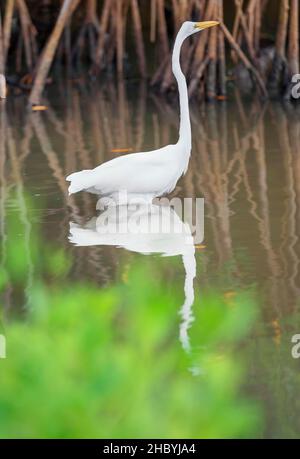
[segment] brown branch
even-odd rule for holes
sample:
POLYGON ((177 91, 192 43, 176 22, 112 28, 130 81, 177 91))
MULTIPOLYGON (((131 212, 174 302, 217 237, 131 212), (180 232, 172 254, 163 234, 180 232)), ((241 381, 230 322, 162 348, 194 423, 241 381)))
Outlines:
MULTIPOLYGON (((216 87, 217 65, 217 55, 218 33, 218 29, 214 26, 210 31, 209 37, 208 48, 208 54, 209 60, 207 76, 206 87, 206 95, 208 100, 214 100, 216 97, 216 87)), ((213 14, 216 14, 217 3, 213 0, 214 7, 213 10, 213 14)))
POLYGON ((0 11, 0 74, 4 74, 4 42, 2 26, 1 9, 0 11))
POLYGON ((145 77, 147 72, 146 71, 146 65, 144 45, 142 30, 141 18, 139 8, 137 1, 138 0, 131 0, 131 5, 133 21, 133 24, 135 36, 137 52, 139 63, 140 73, 142 77, 145 77))
POLYGON ((244 36, 249 53, 250 56, 252 61, 255 62, 256 58, 252 40, 247 26, 247 21, 242 9, 242 4, 241 0, 235 0, 236 5, 238 10, 239 10, 240 23, 244 34, 244 36))
POLYGON ((158 29, 160 42, 160 46, 162 50, 162 55, 163 57, 169 54, 169 46, 167 28, 165 15, 164 6, 164 0, 156 0, 157 2, 158 18, 158 29))
POLYGON ((156 34, 156 17, 157 5, 156 0, 151 0, 151 6, 150 27, 150 41, 151 43, 155 42, 156 34))
POLYGON ((288 52, 288 56, 289 70, 291 75, 299 73, 299 0, 291 0, 290 18, 289 37, 288 52))
MULTIPOLYGON (((219 93, 222 97, 226 95, 226 63, 225 50, 224 35, 221 30, 222 29, 218 28, 218 75, 219 93)), ((218 17, 221 22, 223 22, 223 13, 224 15, 223 6, 223 0, 219 0, 219 12, 218 17)))
POLYGON ((279 16, 277 33, 276 38, 276 43, 275 45, 277 54, 283 59, 285 59, 285 48, 286 44, 287 32, 289 12, 289 0, 281 0, 280 7, 280 11, 279 16))
POLYGON ((28 70, 32 69, 34 57, 34 51, 38 47, 36 46, 35 37, 36 31, 31 21, 27 6, 24 0, 17 0, 17 4, 19 11, 21 25, 23 38, 24 39, 25 53, 26 62, 28 70))
POLYGON ((12 21, 14 9, 14 0, 7 0, 6 5, 4 20, 3 31, 3 54, 4 70, 5 68, 8 50, 10 45, 10 41, 12 26, 12 21))
POLYGON ((95 65, 100 68, 100 65, 103 54, 104 53, 105 35, 107 31, 109 21, 109 17, 111 9, 112 0, 105 0, 100 21, 100 29, 99 34, 98 41, 95 54, 95 65))
POLYGON ((117 69, 118 77, 122 77, 123 75, 123 68, 124 48, 124 43, 123 39, 124 37, 123 27, 124 27, 122 15, 123 0, 116 0, 115 9, 116 7, 116 39, 117 61, 117 69))
POLYGON ((72 14, 76 8, 80 0, 64 0, 63 4, 53 30, 46 44, 42 53, 38 67, 36 76, 32 90, 30 94, 29 101, 31 105, 40 103, 40 99, 45 83, 46 79, 52 63, 58 43, 68 19, 72 14))
POLYGON ((229 43, 230 45, 237 54, 240 59, 248 70, 252 73, 256 80, 261 90, 263 95, 268 98, 268 95, 264 82, 262 78, 256 69, 251 63, 244 53, 227 28, 223 22, 220 22, 220 27, 221 27, 225 37, 229 43))

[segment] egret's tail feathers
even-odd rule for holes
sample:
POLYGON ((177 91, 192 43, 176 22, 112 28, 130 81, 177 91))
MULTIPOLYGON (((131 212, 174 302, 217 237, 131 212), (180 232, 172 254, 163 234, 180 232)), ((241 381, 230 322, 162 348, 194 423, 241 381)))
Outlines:
POLYGON ((93 186, 94 177, 93 170, 82 170, 84 171, 77 172, 70 175, 66 177, 67 181, 71 182, 69 188, 68 187, 69 195, 89 188, 93 186))

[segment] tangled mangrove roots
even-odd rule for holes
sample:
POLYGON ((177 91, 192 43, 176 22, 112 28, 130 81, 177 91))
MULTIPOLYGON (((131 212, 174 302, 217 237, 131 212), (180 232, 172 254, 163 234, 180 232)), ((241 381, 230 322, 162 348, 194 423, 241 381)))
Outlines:
POLYGON ((203 31, 199 36, 193 37, 185 44, 182 63, 188 77, 189 95, 210 100, 223 100, 226 96, 227 81, 230 67, 231 77, 242 87, 246 87, 250 93, 256 88, 264 98, 269 96, 291 98, 291 78, 299 72, 299 0, 278 0, 271 2, 267 0, 211 0, 42 0, 38 2, 31 0, 3 0, 0 5, 0 74, 4 75, 10 87, 18 91, 27 91, 31 105, 39 104, 52 66, 66 68, 68 77, 86 72, 92 77, 114 71, 118 77, 137 75, 142 78, 149 77, 151 85, 163 93, 172 91, 175 85, 171 70, 171 44, 183 20, 220 20, 220 27, 203 31), (274 19, 273 24, 264 25, 271 12, 274 19))

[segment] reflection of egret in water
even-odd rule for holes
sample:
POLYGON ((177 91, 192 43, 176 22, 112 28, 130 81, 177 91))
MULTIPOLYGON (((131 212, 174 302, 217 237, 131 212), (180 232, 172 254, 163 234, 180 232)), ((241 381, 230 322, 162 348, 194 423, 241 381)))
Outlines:
POLYGON ((188 331, 193 320, 192 308, 194 300, 194 289, 193 282, 196 275, 196 266, 194 242, 189 225, 181 220, 172 207, 141 203, 129 205, 108 206, 98 217, 94 217, 83 226, 70 222, 70 241, 77 246, 110 245, 119 247, 146 255, 153 254, 160 254, 164 256, 174 256, 181 255, 185 271, 185 283, 184 288, 185 300, 181 310, 182 322, 180 328, 180 340, 185 350, 190 350, 188 331))

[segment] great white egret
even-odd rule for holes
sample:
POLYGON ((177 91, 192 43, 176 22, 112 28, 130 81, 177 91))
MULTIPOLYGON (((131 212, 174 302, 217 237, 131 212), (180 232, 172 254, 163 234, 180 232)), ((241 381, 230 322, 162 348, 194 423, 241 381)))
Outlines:
POLYGON ((147 196, 150 202, 154 198, 172 191, 175 187, 178 180, 187 171, 191 149, 191 128, 189 112, 188 91, 185 77, 180 66, 180 50, 185 39, 193 34, 219 24, 215 21, 195 22, 187 21, 182 24, 176 38, 172 56, 172 69, 178 85, 180 110, 180 125, 178 142, 153 151, 138 153, 134 153, 119 157, 104 163, 92 170, 85 170, 69 175, 66 180, 71 182, 69 188, 69 195, 83 190, 99 195, 113 197, 117 201, 120 190, 126 191, 127 197, 132 200, 136 196, 142 195, 147 196))
POLYGON ((185 351, 190 351, 190 344, 188 331, 194 319, 192 308, 194 301, 194 288, 193 284, 196 273, 196 263, 194 242, 189 223, 183 222, 173 207, 141 203, 134 206, 130 205, 110 206, 100 215, 91 219, 83 226, 70 222, 70 242, 77 246, 89 246, 106 245, 120 247, 133 252, 141 253, 145 255, 158 254, 166 257, 181 256, 185 272, 185 280, 184 287, 185 299, 180 311, 181 319, 179 338, 185 351))

